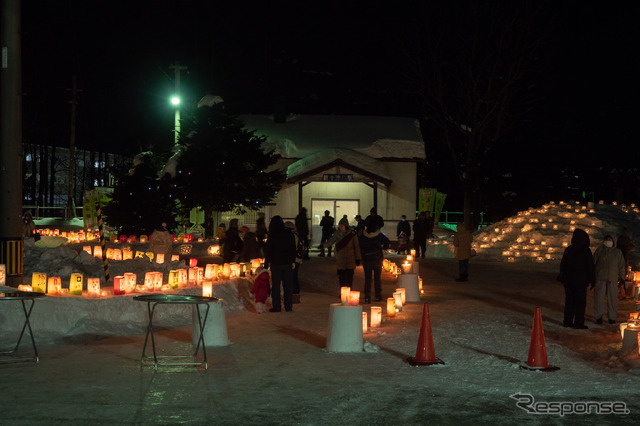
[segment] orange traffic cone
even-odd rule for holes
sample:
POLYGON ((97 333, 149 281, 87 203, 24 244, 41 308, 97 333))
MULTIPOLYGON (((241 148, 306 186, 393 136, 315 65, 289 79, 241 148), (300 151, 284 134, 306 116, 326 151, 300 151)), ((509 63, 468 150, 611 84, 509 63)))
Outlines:
POLYGON ((412 366, 426 366, 436 364, 444 364, 444 362, 435 357, 435 353, 433 341, 431 325, 428 304, 424 302, 423 309, 422 321, 420 329, 418 343, 415 357, 410 357, 406 359, 412 366))
POLYGON ((526 365, 520 365, 524 369, 546 371, 554 371, 559 369, 558 367, 550 366, 548 363, 542 322, 541 311, 540 307, 536 307, 535 310, 528 359, 526 365))

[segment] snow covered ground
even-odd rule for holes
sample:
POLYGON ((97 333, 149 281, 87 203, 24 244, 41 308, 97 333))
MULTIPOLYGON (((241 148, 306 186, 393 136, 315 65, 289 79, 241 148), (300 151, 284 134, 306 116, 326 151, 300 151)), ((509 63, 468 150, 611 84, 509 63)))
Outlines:
MULTIPOLYGON (((3 424, 391 424, 565 424, 636 424, 640 407, 637 390, 640 379, 640 362, 636 351, 623 351, 618 325, 593 324, 593 292, 588 293, 587 331, 562 328, 563 288, 555 279, 558 269, 557 253, 575 225, 590 229, 593 249, 607 233, 618 235, 623 226, 640 236, 634 208, 595 205, 592 213, 557 203, 523 212, 474 234, 479 255, 471 260, 469 283, 454 282, 458 265, 443 248, 449 236, 446 230, 438 230, 438 256, 419 261, 426 291, 421 302, 406 305, 395 318, 387 318, 379 328, 364 334, 367 350, 359 354, 326 352, 329 305, 340 300, 334 259, 314 257, 301 266, 302 303, 294 305, 294 312, 257 314, 247 304, 247 282, 224 289, 229 346, 208 348, 209 370, 190 367, 138 368, 144 336, 145 305, 132 303, 130 295, 107 300, 47 297, 36 302, 32 318, 40 355, 40 364, 0 364, 0 379, 4 385, 3 424), (533 372, 518 368, 528 358, 535 307, 541 307, 548 361, 558 372, 533 372), (412 368, 405 359, 416 354, 424 302, 429 306, 435 353, 445 364, 412 368), (78 309, 96 310, 99 303, 112 303, 111 316, 92 317, 78 309), (602 410, 620 410, 627 414, 595 414, 596 404, 602 410), (46 321, 66 324, 63 332, 47 326, 46 321), (593 402, 589 414, 583 414, 587 402, 593 402), (561 407, 565 415, 547 413, 561 407), (118 327, 124 319, 134 326, 118 327)), ((77 269, 99 277, 103 272, 102 262, 69 252, 80 252, 82 247, 41 248, 28 246, 25 250, 25 281, 33 270, 64 275, 77 269)), ((159 325, 157 345, 166 353, 191 350, 190 317, 176 312, 159 325)), ((0 345, 7 348, 14 338, 12 318, 22 315, 16 303, 4 303, 0 312, 0 345)), ((141 275, 152 264, 139 261, 111 262, 112 274, 135 272, 141 275)), ((621 300, 617 320, 624 321, 635 308, 635 300, 621 300)), ((383 275, 383 296, 390 296, 396 286, 396 278, 386 271, 383 275)), ((354 289, 363 290, 362 268, 357 269, 354 289)), ((207 249, 193 244, 194 256, 207 249)), ((402 257, 390 253, 390 259, 401 263, 402 257)))

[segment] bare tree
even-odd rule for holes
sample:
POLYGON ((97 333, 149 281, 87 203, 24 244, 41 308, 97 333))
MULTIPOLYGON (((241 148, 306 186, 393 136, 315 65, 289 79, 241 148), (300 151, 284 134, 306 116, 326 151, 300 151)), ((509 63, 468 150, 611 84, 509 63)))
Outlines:
POLYGON ((522 107, 526 85, 526 76, 535 61, 537 48, 541 40, 537 18, 540 11, 536 3, 522 2, 423 2, 415 15, 416 21, 406 39, 405 54, 407 59, 406 74, 414 92, 418 95, 422 105, 421 121, 425 143, 441 145, 443 154, 447 152, 464 195, 464 218, 467 225, 474 224, 478 218, 472 218, 474 193, 478 191, 485 172, 484 163, 491 150, 503 135, 506 125, 513 124, 518 108, 522 107))

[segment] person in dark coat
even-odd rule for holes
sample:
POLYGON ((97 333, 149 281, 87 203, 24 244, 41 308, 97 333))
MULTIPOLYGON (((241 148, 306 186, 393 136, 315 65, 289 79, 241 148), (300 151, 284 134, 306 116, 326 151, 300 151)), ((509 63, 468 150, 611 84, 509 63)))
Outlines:
POLYGON ((294 221, 295 227, 301 242, 305 249, 303 259, 308 260, 309 258, 308 253, 310 244, 309 239, 309 224, 307 216, 307 208, 302 207, 299 213, 296 217, 294 221))
POLYGON ((573 234, 570 246, 566 248, 563 254, 560 266, 560 274, 558 278, 563 284, 565 289, 565 302, 563 326, 578 329, 585 329, 589 328, 584 324, 584 316, 586 304, 587 287, 595 283, 595 271, 593 257, 592 253, 589 247, 590 241, 588 234, 580 228, 576 228, 573 234))
POLYGON ((281 312, 280 288, 282 284, 283 289, 284 303, 285 310, 288 312, 292 311, 292 304, 294 264, 296 261, 296 246, 294 234, 285 228, 283 218, 277 215, 272 218, 269 227, 269 234, 265 248, 265 264, 271 270, 272 282, 271 294, 273 306, 269 312, 281 312))
POLYGON ((407 244, 410 239, 411 231, 411 225, 407 220, 406 215, 401 215, 401 221, 398 222, 396 232, 396 236, 399 242, 399 247, 398 251, 406 252, 408 248, 408 244, 407 244), (406 241, 404 245, 400 244, 402 234, 404 234, 404 238, 406 241))
POLYGON ((265 221, 265 215, 262 211, 258 213, 258 218, 256 221, 256 232, 255 232, 259 245, 260 250, 264 255, 264 245, 268 234, 268 230, 265 221))
MULTIPOLYGON (((325 249, 323 244, 331 238, 334 232, 334 218, 330 214, 329 210, 326 210, 323 217, 320 222, 322 233, 321 241, 320 245, 321 253, 319 254, 320 258, 325 256, 325 249)), ((332 246, 328 246, 328 256, 331 257, 332 246)))
POLYGON ((379 214, 378 216, 376 207, 370 208, 370 215, 365 218, 364 223, 364 228, 376 229, 381 231, 384 226, 384 220, 379 214))
POLYGON ((423 260, 425 258, 426 248, 426 244, 428 229, 428 225, 426 219, 425 212, 421 212, 414 222, 413 226, 414 238, 414 247, 416 250, 416 258, 422 257, 423 260))
POLYGON ((242 249, 243 243, 239 232, 237 219, 231 219, 229 223, 229 228, 225 234, 223 249, 223 262, 228 263, 237 260, 239 254, 242 249))
POLYGON ((375 301, 382 301, 381 277, 382 265, 384 257, 384 250, 388 250, 390 243, 388 239, 372 222, 364 231, 359 238, 359 242, 363 269, 365 278, 364 291, 364 303, 371 303, 371 297, 370 292, 371 290, 372 276, 375 287, 375 301))
POLYGON ((239 262, 247 262, 253 259, 262 258, 261 251, 259 241, 257 237, 256 233, 250 231, 250 230, 247 226, 243 226, 239 229, 242 236, 243 245, 238 257, 239 262))
POLYGON ((364 221, 361 216, 359 214, 355 216, 356 226, 355 225, 355 230, 359 237, 360 236, 361 236, 364 230, 364 221))

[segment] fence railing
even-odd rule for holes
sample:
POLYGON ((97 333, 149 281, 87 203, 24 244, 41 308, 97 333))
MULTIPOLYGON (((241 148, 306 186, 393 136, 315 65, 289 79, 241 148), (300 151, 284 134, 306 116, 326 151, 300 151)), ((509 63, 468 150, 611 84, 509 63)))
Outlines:
MULTIPOLYGON (((464 212, 456 212, 442 211, 438 223, 440 226, 444 226, 448 227, 454 225, 460 222, 464 221, 464 212)), ((484 221, 484 217, 485 213, 480 211, 479 215, 480 217, 480 221, 477 227, 481 228, 490 224, 484 221)))
MULTIPOLYGON (((34 219, 39 219, 45 217, 55 217, 64 218, 65 216, 66 206, 47 206, 27 205, 23 205, 23 212, 29 210, 31 211, 34 219)), ((82 217, 83 211, 83 206, 75 207, 75 217, 82 217)))

